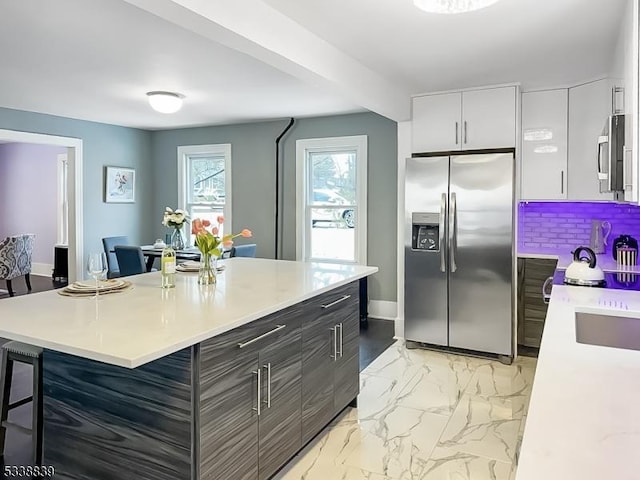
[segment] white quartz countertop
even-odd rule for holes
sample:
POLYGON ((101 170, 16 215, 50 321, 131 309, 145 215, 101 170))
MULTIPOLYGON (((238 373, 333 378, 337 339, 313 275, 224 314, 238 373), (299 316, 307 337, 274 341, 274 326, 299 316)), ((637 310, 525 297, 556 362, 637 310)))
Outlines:
POLYGON ((378 267, 298 262, 249 258, 234 258, 223 261, 226 269, 218 275, 218 283, 214 288, 197 285, 197 273, 176 273, 176 288, 160 289, 161 277, 159 272, 127 277, 133 284, 133 289, 124 292, 106 295, 97 301, 93 299, 64 297, 52 291, 0 300, 0 336, 69 354, 120 366, 134 368, 192 345, 332 289, 377 272, 378 267))
POLYGON ((640 319, 640 292, 565 286, 554 286, 546 319, 516 476, 517 480, 600 480, 604 479, 637 480, 640 474, 640 456, 637 451, 640 444, 640 352, 578 343, 575 337, 575 311, 627 316, 640 319))

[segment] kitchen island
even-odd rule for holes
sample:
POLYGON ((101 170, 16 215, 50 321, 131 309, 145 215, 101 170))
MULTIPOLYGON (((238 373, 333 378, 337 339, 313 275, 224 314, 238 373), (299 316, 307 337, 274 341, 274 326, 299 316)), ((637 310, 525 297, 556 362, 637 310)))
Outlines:
POLYGON ((0 336, 44 347, 44 405, 45 411, 44 464, 55 466, 56 478, 67 479, 268 479, 344 408, 356 399, 359 388, 358 342, 359 314, 358 280, 378 271, 372 267, 235 258, 227 260, 215 288, 198 286, 196 274, 177 274, 175 289, 161 290, 159 272, 130 277, 133 289, 97 300, 63 297, 52 291, 3 301, 0 305, 0 336))

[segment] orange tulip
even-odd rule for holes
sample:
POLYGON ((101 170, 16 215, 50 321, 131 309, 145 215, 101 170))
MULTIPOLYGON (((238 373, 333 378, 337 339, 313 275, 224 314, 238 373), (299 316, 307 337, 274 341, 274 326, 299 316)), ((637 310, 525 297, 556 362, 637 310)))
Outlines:
POLYGON ((202 229, 203 231, 203 222, 199 219, 194 219, 192 222, 192 228, 191 233, 194 234, 198 234, 202 229))
POLYGON ((251 230, 247 229, 243 229, 241 233, 241 236, 245 238, 247 238, 252 237, 252 233, 251 230))
POLYGON ((224 223, 224 217, 221 215, 217 217, 217 223, 221 225, 222 224, 224 223))
POLYGON ((203 222, 202 223, 204 227, 208 227, 212 224, 211 223, 209 220, 205 219, 201 221, 203 222))
POLYGON ((219 232, 219 228, 217 227, 213 227, 211 233, 215 236, 217 236, 219 232))
POLYGON ((234 242, 231 240, 227 240, 223 242, 223 246, 226 248, 230 248, 232 247, 234 242))

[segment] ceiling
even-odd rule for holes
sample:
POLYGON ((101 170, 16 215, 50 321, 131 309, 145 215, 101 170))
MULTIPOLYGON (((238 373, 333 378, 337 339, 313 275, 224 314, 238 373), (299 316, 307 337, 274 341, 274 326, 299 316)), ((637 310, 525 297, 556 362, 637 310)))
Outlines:
POLYGON ((459 15, 440 15, 426 13, 414 7, 412 0, 264 0, 269 4, 371 68, 388 77, 410 85, 412 94, 505 83, 521 83, 526 87, 554 86, 579 82, 609 73, 612 54, 616 44, 626 0, 503 0, 486 9, 459 15))
POLYGON ((251 57, 211 41, 119 0, 0 0, 0 106, 114 124, 150 129, 217 124, 362 111, 362 107, 316 88, 251 57), (183 110, 171 116, 150 110, 145 93, 154 90, 178 91, 186 96, 183 110))
MULTIPOLYGON (((347 90, 326 88, 344 78, 323 83, 308 75, 296 75, 295 69, 279 68, 273 51, 263 56, 225 46, 199 31, 154 15, 123 0, 0 0, 0 66, 0 106, 148 129, 157 129, 245 122, 284 118, 346 113, 365 110, 361 104, 375 111, 375 100, 367 104, 347 90), (186 95, 184 109, 170 116, 151 111, 146 101, 145 92, 153 90, 173 90, 186 95)), ((417 93, 514 82, 530 87, 565 85, 591 79, 609 73, 625 3, 630 0, 587 1, 583 0, 503 0, 490 8, 462 15, 442 16, 417 11, 410 0, 264 0, 261 4, 283 14, 319 42, 326 42, 347 55, 332 67, 349 62, 399 87, 398 92, 417 93)), ((221 7, 228 0, 139 0, 140 4, 187 3, 221 7)), ((369 83, 364 77, 349 80, 364 89, 369 83)), ((281 45, 297 42, 283 31, 281 45)))

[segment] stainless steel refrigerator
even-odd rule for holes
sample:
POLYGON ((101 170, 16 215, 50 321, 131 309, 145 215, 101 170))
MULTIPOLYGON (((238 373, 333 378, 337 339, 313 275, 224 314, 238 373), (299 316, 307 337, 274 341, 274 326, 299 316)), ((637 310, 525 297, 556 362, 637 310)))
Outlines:
POLYGON ((514 258, 513 254, 514 182, 514 150, 492 150, 484 153, 419 156, 406 159, 405 202, 405 338, 409 341, 512 357, 513 339, 513 290, 514 258))

